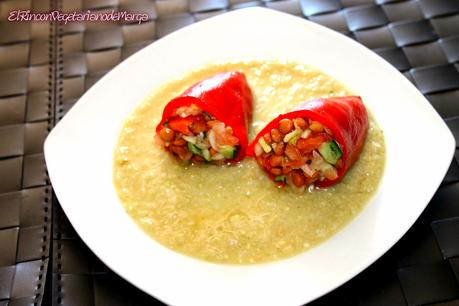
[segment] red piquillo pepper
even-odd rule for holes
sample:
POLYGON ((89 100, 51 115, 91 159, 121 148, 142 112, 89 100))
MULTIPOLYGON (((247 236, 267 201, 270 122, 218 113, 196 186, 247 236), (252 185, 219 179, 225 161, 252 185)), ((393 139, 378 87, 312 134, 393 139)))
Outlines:
POLYGON ((258 134, 248 148, 248 155, 255 157, 260 166, 267 172, 271 179, 275 180, 280 185, 284 185, 289 172, 292 171, 290 178, 297 187, 307 185, 313 182, 318 187, 326 187, 338 183, 353 164, 358 158, 365 140, 368 128, 368 117, 366 109, 360 97, 356 96, 346 96, 312 100, 301 103, 293 111, 278 116, 265 126, 258 134), (320 145, 327 142, 332 144, 333 150, 339 152, 335 158, 328 156, 331 164, 324 163, 326 171, 332 168, 334 172, 331 176, 322 176, 318 179, 319 175, 312 168, 316 159, 323 163, 328 155, 327 148, 320 150, 320 145), (321 130, 316 130, 318 125, 321 130), (299 132, 295 136, 295 130, 299 132), (286 142, 285 139, 293 139, 286 142))
MULTIPOLYGON (((219 153, 218 141, 222 142, 226 148, 237 148, 232 156, 225 153, 222 148, 222 153, 228 162, 236 162, 245 157, 248 142, 247 133, 252 119, 253 105, 253 99, 251 90, 243 73, 236 71, 217 74, 197 83, 187 89, 184 93, 170 101, 164 108, 161 121, 156 128, 157 134, 161 136, 160 131, 167 129, 171 129, 163 132, 163 140, 168 140, 168 133, 172 133, 176 137, 165 144, 166 149, 175 152, 181 159, 189 159, 188 151, 181 153, 180 149, 174 148, 177 138, 181 137, 188 141, 194 141, 196 136, 200 133, 207 136, 201 136, 201 149, 191 143, 191 150, 201 160, 213 161, 207 156, 209 151, 213 154, 219 153), (188 114, 178 114, 178 110, 186 108, 198 110, 197 115, 192 113, 188 114), (219 129, 214 127, 216 133, 211 138, 210 143, 208 138, 202 139, 208 136, 212 126, 220 126, 216 122, 223 126, 219 129), (222 130, 224 125, 224 131, 219 134, 222 130), (204 147, 207 143, 208 148, 204 147)), ((184 141, 180 138, 179 143, 184 141)))

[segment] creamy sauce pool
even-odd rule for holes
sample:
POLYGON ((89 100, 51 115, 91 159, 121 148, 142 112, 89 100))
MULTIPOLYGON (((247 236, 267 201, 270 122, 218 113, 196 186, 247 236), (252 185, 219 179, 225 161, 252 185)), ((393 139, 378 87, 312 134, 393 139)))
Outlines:
POLYGON ((114 182, 119 196, 127 212, 146 233, 167 247, 188 255, 213 262, 233 264, 249 264, 271 261, 295 255, 308 249, 329 238, 357 215, 364 207, 376 190, 383 173, 385 158, 385 147, 383 133, 374 120, 370 117, 370 126, 365 145, 359 159, 339 184, 326 190, 299 193, 289 188, 278 189, 249 157, 237 165, 221 167, 213 166, 182 166, 155 142, 155 128, 161 117, 163 108, 167 102, 195 83, 219 72, 238 70, 244 72, 254 95, 254 118, 250 135, 251 139, 268 122, 279 114, 290 111, 300 102, 314 98, 349 95, 348 90, 336 80, 310 67, 293 63, 274 62, 235 62, 211 65, 164 85, 148 98, 128 119, 123 127, 115 154, 114 171, 114 182))

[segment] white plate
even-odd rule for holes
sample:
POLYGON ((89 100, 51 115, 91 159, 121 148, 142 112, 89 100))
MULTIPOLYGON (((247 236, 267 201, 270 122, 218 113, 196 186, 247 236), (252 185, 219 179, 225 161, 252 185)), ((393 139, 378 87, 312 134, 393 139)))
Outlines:
POLYGON ((190 26, 172 34, 147 47, 120 64, 89 90, 51 132, 45 143, 45 155, 49 173, 56 194, 66 214, 80 236, 95 254, 113 270, 142 290, 169 304, 179 305, 301 305, 330 291, 355 276, 387 251, 411 226, 429 202, 445 174, 452 158, 455 146, 453 137, 441 118, 411 83, 390 65, 370 51, 348 38, 325 28, 302 19, 266 9, 253 8, 228 13, 190 26), (361 96, 384 130, 387 148, 387 160, 385 172, 379 191, 363 212, 340 232, 318 247, 289 259, 267 264, 248 266, 226 266, 204 262, 175 253, 146 236, 133 222, 123 209, 117 197, 112 181, 113 154, 120 128, 128 115, 155 87, 168 80, 207 63, 224 59, 242 58, 284 58, 315 66, 339 80, 361 96))

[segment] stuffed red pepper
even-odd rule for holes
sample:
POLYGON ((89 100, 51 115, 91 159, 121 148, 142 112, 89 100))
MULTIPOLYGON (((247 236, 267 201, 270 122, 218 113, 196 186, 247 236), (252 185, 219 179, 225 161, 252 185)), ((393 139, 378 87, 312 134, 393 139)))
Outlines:
POLYGON ((300 188, 307 187, 313 184, 318 187, 326 187, 337 183, 342 179, 346 172, 358 158, 366 137, 368 126, 368 117, 366 109, 360 97, 352 96, 305 101, 291 112, 278 116, 273 120, 255 137, 254 141, 250 144, 248 154, 254 156, 259 166, 267 172, 271 179, 281 186, 286 184, 300 188))
POLYGON ((184 93, 170 101, 164 108, 161 121, 156 128, 156 132, 165 149, 181 160, 196 163, 202 163, 206 162, 220 165, 229 162, 237 162, 245 156, 248 143, 247 134, 253 111, 252 94, 244 74, 240 72, 235 71, 218 74, 199 82, 188 89, 184 93))

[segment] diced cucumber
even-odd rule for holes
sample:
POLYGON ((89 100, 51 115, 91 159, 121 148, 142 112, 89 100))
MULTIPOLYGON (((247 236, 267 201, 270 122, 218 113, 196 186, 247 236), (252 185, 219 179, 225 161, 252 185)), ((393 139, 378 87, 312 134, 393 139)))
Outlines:
POLYGON ((337 161, 341 158, 342 154, 342 152, 338 145, 335 141, 328 141, 330 142, 325 142, 321 144, 319 148, 319 152, 325 160, 329 163, 333 165, 335 165, 337 161))
POLYGON ((291 142, 289 141, 295 138, 298 139, 298 137, 304 132, 300 129, 298 128, 293 131, 285 135, 283 141, 286 143, 291 142))
POLYGON ((280 176, 276 176, 274 180, 276 182, 281 182, 285 183, 286 181, 286 175, 278 175, 280 176))
POLYGON ((227 159, 231 159, 235 157, 236 147, 227 145, 222 145, 221 147, 220 145, 219 153, 220 153, 227 159))
POLYGON ((193 153, 198 155, 202 155, 202 151, 200 149, 190 142, 187 142, 188 150, 193 153))
POLYGON ((198 142, 194 145, 197 147, 202 150, 207 149, 211 146, 210 145, 203 142, 198 142))
POLYGON ((197 137, 195 136, 187 136, 186 135, 182 136, 183 139, 190 143, 195 144, 196 144, 197 140, 197 137))
POLYGON ((294 145, 296 145, 297 142, 300 137, 301 136, 296 136, 294 137, 289 140, 289 144, 294 145))
POLYGON ((258 141, 258 142, 261 146, 263 149, 265 153, 267 153, 271 152, 272 148, 271 147, 268 143, 266 143, 265 139, 262 137, 260 137, 258 141))
POLYGON ((202 154, 203 158, 207 161, 210 161, 211 159, 211 155, 209 150, 208 149, 204 149, 202 150, 202 154))

